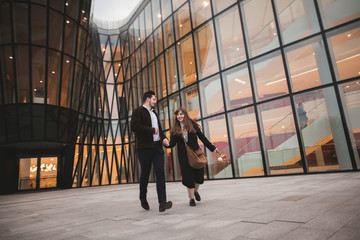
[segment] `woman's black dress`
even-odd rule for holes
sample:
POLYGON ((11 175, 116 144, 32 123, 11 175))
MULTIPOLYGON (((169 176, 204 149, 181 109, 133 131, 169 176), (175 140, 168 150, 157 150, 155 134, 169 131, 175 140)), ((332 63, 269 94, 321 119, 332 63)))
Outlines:
MULTIPOLYGON (((204 181, 204 168, 198 169, 193 168, 189 165, 186 152, 185 146, 184 139, 182 135, 171 135, 170 143, 170 147, 178 146, 178 158, 181 170, 182 176, 182 184, 189 188, 195 188, 195 183, 202 184, 204 181)), ((214 151, 216 148, 205 136, 202 132, 197 124, 193 123, 196 133, 188 132, 188 145, 195 150, 199 148, 198 141, 198 136, 203 143, 210 151, 214 151)))

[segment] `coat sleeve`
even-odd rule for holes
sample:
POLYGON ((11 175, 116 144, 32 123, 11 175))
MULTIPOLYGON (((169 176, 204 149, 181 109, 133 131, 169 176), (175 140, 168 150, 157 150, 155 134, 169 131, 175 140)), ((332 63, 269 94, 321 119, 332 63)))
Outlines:
POLYGON ((176 138, 174 135, 171 135, 169 143, 169 145, 168 147, 164 146, 167 148, 170 148, 175 147, 177 143, 176 138))
POLYGON ((195 125, 194 123, 194 127, 196 131, 196 134, 206 147, 212 152, 217 148, 208 140, 200 129, 198 125, 197 124, 195 125))
POLYGON ((133 112, 133 113, 131 121, 131 129, 136 133, 154 134, 155 133, 155 129, 151 127, 143 125, 141 121, 141 110, 138 109, 133 112))

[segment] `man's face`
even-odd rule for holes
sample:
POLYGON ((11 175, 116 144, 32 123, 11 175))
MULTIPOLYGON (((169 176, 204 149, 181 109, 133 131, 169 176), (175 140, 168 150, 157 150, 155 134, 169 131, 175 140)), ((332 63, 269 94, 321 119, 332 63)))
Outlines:
POLYGON ((156 98, 154 94, 150 99, 149 104, 152 109, 154 107, 156 103, 156 98))

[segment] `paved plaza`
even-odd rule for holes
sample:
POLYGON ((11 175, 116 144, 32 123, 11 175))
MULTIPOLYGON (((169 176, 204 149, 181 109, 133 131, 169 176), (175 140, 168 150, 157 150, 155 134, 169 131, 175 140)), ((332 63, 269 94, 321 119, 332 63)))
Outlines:
POLYGON ((156 240, 171 239, 187 240, 191 239, 210 240, 225 240, 229 239, 244 240, 259 239, 270 240, 274 239, 305 240, 320 239, 343 240, 347 239, 356 240, 360 239, 360 172, 347 172, 343 173, 317 174, 273 177, 206 181, 199 192, 202 198, 195 208, 189 206, 186 189, 178 182, 167 183, 168 200, 173 202, 173 208, 160 214, 158 207, 155 183, 149 184, 148 193, 149 211, 143 210, 138 199, 138 184, 130 184, 39 192, 21 193, 0 196, 0 240, 13 239, 44 239, 48 240, 65 239, 83 240, 90 239, 152 239, 156 240))

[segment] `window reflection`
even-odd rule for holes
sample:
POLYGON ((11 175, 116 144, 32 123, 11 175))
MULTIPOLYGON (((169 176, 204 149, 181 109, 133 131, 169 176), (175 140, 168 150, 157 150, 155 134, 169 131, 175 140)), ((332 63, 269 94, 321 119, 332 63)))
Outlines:
POLYGON ((185 4, 184 6, 179 9, 175 14, 174 12, 175 29, 176 37, 177 41, 179 39, 188 33, 191 29, 191 25, 189 12, 189 8, 188 4, 185 4))
POLYGON ((33 102, 36 103, 44 103, 45 93, 45 49, 43 48, 36 47, 32 47, 32 72, 33 102))
POLYGON ((272 7, 271 0, 248 0, 240 2, 245 16, 245 22, 247 29, 246 35, 250 44, 250 55, 255 56, 269 51, 275 48, 279 47, 278 34, 276 29, 272 7))
POLYGON ((16 49, 16 60, 17 58, 16 64, 18 91, 18 102, 21 103, 28 103, 30 102, 29 89, 29 48, 26 46, 17 46, 16 49))
MULTIPOLYGON (((205 135, 210 141, 211 143, 215 145, 220 152, 230 156, 229 146, 228 139, 226 123, 224 114, 219 116, 215 117, 205 120, 204 123, 203 131, 205 135)), ((218 160, 218 155, 215 151, 211 153, 207 148, 206 152, 208 159, 208 165, 209 177, 210 179, 219 178, 229 178, 233 177, 232 170, 232 165, 230 159, 231 158, 221 161, 218 160)), ((200 141, 199 143, 204 147, 200 141)))
POLYGON ((177 44, 178 64, 179 73, 180 87, 188 86, 197 80, 195 62, 194 55, 194 51, 192 38, 193 37, 189 36, 177 44))
POLYGON ((212 0, 214 12, 214 14, 216 14, 222 11, 228 7, 236 2, 236 0, 212 0))
POLYGON ((236 68, 227 71, 223 73, 223 83, 225 95, 225 102, 228 110, 229 109, 245 106, 253 103, 252 93, 251 88, 248 70, 247 65, 243 65, 236 68))
POLYGON ((195 42, 198 66, 199 79, 204 78, 218 72, 219 68, 218 63, 218 57, 216 48, 213 24, 209 23, 199 29, 195 33, 195 42))
POLYGON ((280 27, 282 31, 282 36, 284 43, 288 43, 305 37, 315 33, 320 30, 317 16, 316 17, 315 7, 312 0, 296 0, 289 2, 285 2, 280 0, 276 0, 275 3, 280 23, 280 27))
POLYGON ((288 93, 288 89, 284 71, 283 62, 279 52, 274 54, 268 55, 264 58, 262 58, 251 63, 253 67, 255 74, 255 81, 257 89, 257 96, 256 96, 258 100, 262 100, 272 98, 277 96, 286 94, 288 93))
POLYGON ((360 123, 358 120, 360 116, 360 80, 350 82, 339 86, 341 92, 343 107, 345 111, 345 115, 347 120, 347 125, 349 130, 350 138, 352 142, 352 146, 357 164, 358 169, 360 169, 360 162, 359 158, 360 150, 360 123))
POLYGON ((182 104, 187 110, 189 117, 194 120, 200 119, 201 115, 200 114, 199 97, 198 88, 197 86, 193 86, 189 88, 188 88, 181 92, 182 104))
POLYGON ((298 91, 330 83, 331 81, 330 71, 327 62, 326 54, 324 48, 324 44, 320 38, 314 38, 312 39, 293 46, 289 48, 285 49, 287 59, 289 66, 289 72, 292 84, 293 91, 298 91))
POLYGON ((193 27, 195 28, 205 21, 211 17, 211 9, 210 0, 204 0, 200 1, 196 0, 190 0, 190 3, 192 15, 192 19, 193 27))
POLYGON ((259 109, 261 117, 264 133, 264 139, 270 172, 272 175, 290 173, 301 173, 303 171, 299 147, 296 134, 292 110, 289 98, 285 98, 259 105, 259 109))
POLYGON ((158 99, 160 99, 167 96, 166 80, 165 71, 164 56, 162 55, 156 59, 156 67, 157 85, 158 89, 157 91, 157 95, 158 99))
POLYGON ((176 69, 177 61, 176 59, 175 48, 173 47, 168 50, 167 49, 165 53, 166 69, 166 76, 168 89, 168 93, 170 94, 175 91, 178 90, 178 81, 179 77, 177 73, 177 67, 176 69))
POLYGON ((359 13, 360 5, 360 1, 356 0, 345 0, 341 1, 331 0, 318 0, 322 19, 326 28, 330 28, 349 21, 360 17, 360 11, 359 13), (336 14, 334 14, 334 11, 336 11, 336 14))
POLYGON ((229 130, 230 134, 232 153, 234 164, 234 168, 236 177, 247 176, 253 176, 264 175, 260 144, 258 136, 258 132, 255 115, 253 107, 232 112, 228 115, 229 130))
POLYGON ((216 27, 218 35, 217 36, 219 47, 220 60, 221 68, 223 69, 230 66, 242 61, 246 59, 242 30, 239 13, 238 6, 233 7, 216 18, 216 27))
POLYGON ((360 46, 358 43, 360 40, 360 27, 352 28, 352 26, 345 28, 332 32, 329 37, 328 40, 331 52, 332 52, 332 59, 334 67, 337 71, 337 80, 342 80, 354 77, 360 76, 360 46))
POLYGON ((22 190, 35 189, 37 188, 37 175, 38 171, 37 170, 38 166, 37 162, 37 158, 22 158, 20 159, 19 168, 19 173, 18 190, 22 190))
POLYGON ((310 172, 326 171, 351 169, 350 157, 348 151, 344 151, 347 147, 339 112, 338 105, 333 88, 327 88, 320 90, 306 93, 298 95, 294 98, 297 109, 297 115, 300 126, 302 138, 304 142, 306 153, 306 158, 308 166, 310 172))
POLYGON ((215 114, 224 111, 223 98, 221 83, 219 76, 220 75, 217 75, 207 80, 200 82, 201 107, 203 115, 203 117, 215 114))
POLYGON ((164 48, 168 48, 175 40, 175 35, 173 27, 173 23, 172 18, 170 18, 163 23, 164 39, 164 48))

